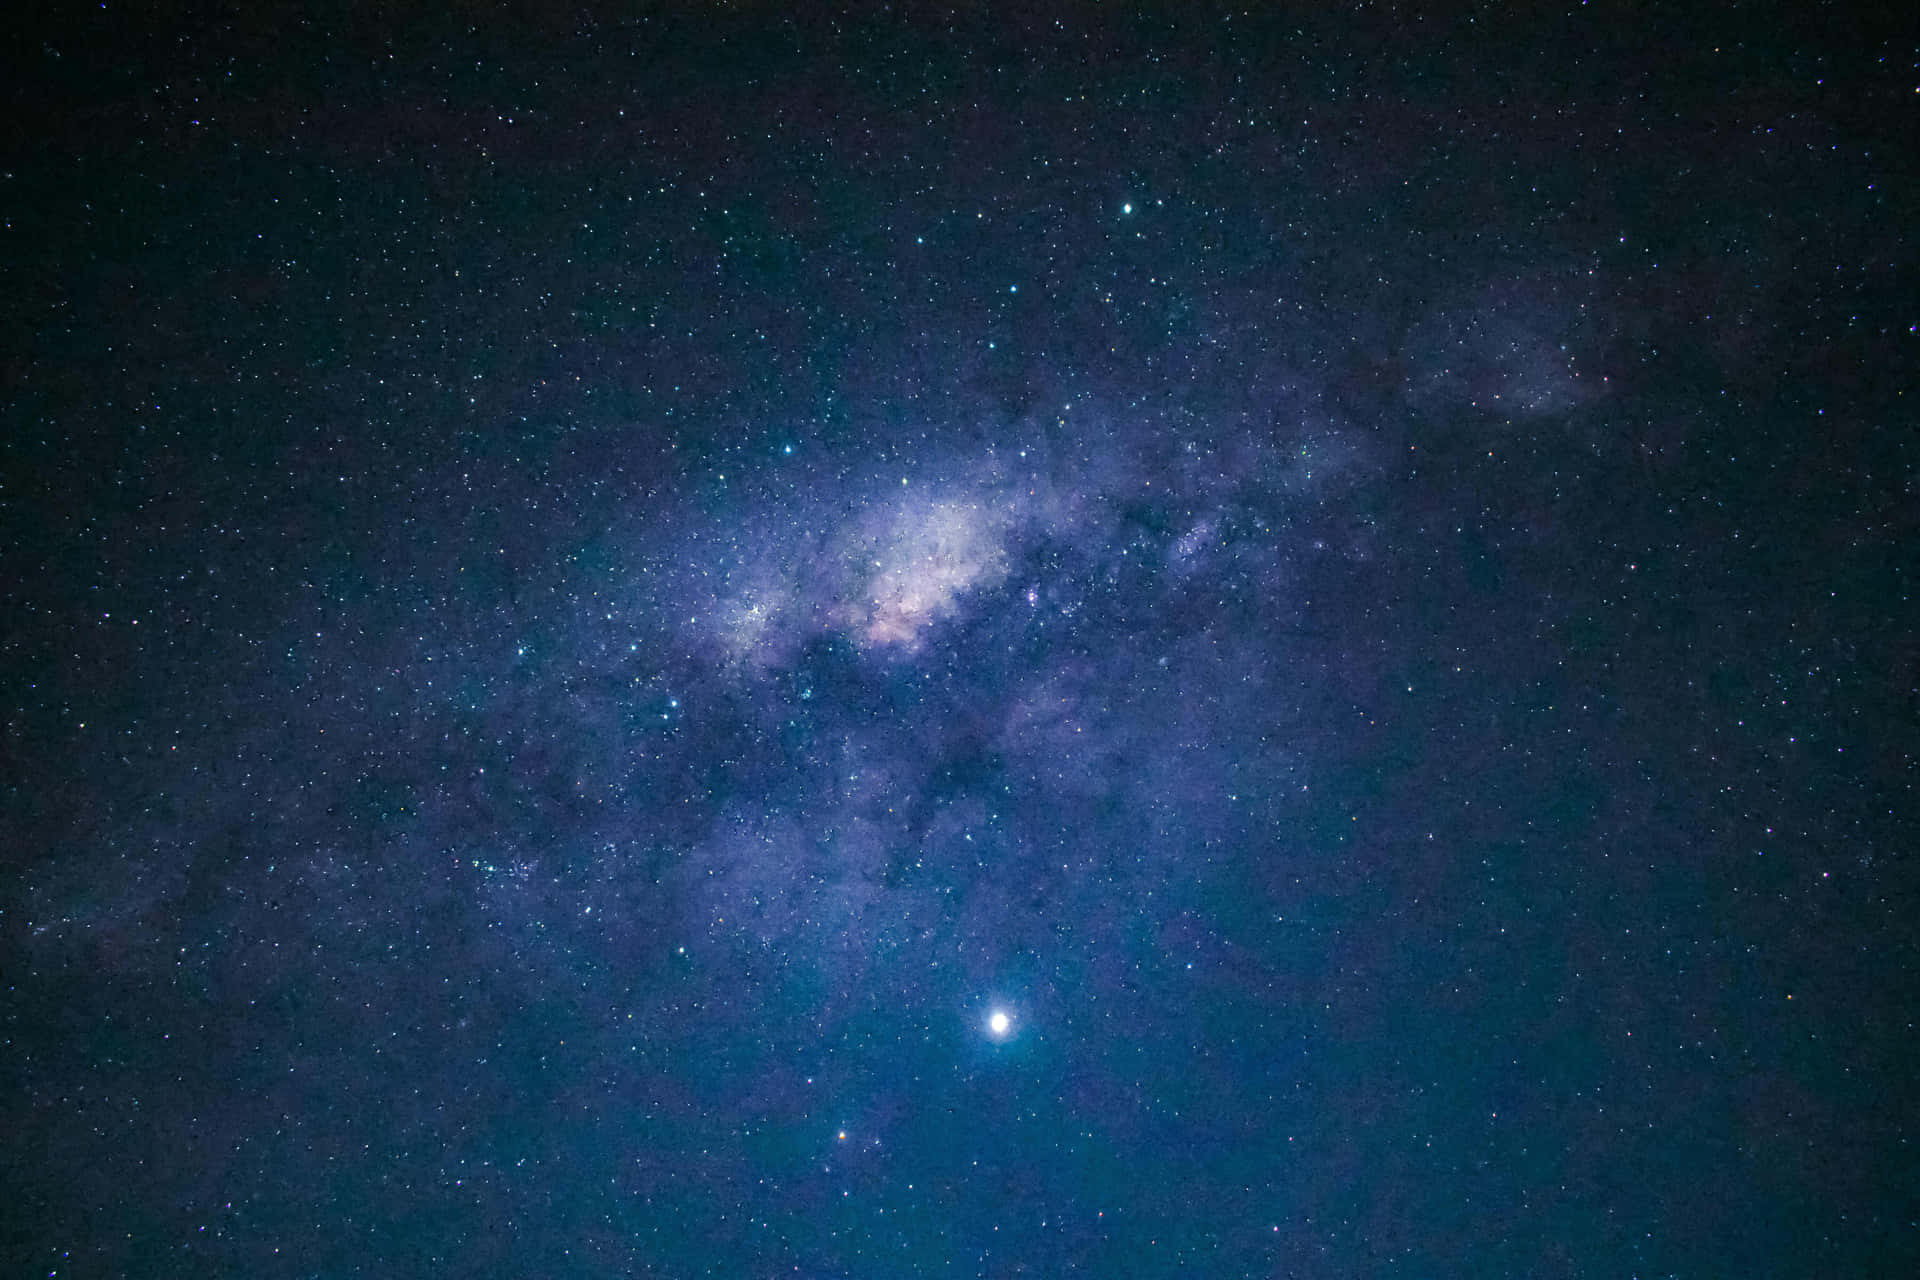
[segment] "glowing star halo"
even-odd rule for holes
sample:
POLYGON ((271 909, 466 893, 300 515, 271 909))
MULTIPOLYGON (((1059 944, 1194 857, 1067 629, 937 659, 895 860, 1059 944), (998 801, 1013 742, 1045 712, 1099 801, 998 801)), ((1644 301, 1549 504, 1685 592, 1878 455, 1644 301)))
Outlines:
POLYGON ((994 1039, 1004 1039, 1010 1034, 1012 1026, 1012 1019, 1008 1012, 1002 1009, 995 1009, 990 1012, 986 1022, 988 1032, 994 1039))

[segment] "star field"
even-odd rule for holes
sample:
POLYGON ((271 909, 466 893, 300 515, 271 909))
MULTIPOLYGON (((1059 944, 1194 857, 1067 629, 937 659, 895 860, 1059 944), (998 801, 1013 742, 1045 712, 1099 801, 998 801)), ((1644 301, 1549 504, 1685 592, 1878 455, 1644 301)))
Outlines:
POLYGON ((1907 1274, 1916 1263, 1914 684, 1915 48, 1862 22, 1710 14, 1305 9, 650 6, 405 16, 351 6, 173 19, 109 7, 49 17, 6 57, 1 457, 0 1256, 19 1275, 826 1277, 1907 1274))

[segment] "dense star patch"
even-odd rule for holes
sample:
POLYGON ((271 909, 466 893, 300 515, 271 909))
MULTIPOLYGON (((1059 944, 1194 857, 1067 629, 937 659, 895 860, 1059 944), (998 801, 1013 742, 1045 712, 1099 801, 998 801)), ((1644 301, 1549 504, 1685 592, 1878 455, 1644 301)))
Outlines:
POLYGON ((1836 18, 1813 31, 1699 14, 1408 15, 1369 10, 633 11, 374 20, 250 10, 172 26, 106 6, 17 34, 4 158, 1 451, 0 1255, 23 1275, 704 1276, 1901 1275, 1920 1267, 1913 1212, 1915 654, 1910 629, 1916 197, 1905 171, 1913 52, 1836 18))

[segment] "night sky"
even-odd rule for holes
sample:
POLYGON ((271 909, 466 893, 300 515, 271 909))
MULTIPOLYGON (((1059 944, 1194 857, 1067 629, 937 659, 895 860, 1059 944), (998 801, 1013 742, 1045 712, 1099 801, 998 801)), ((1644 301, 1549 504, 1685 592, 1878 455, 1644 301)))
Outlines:
POLYGON ((1914 860, 1920 673, 1913 581, 1920 550, 1920 43, 1842 11, 1569 4, 1553 10, 1072 6, 540 8, 134 10, 78 5, 8 37, 0 96, 0 1263, 15 1276, 793 1277, 1898 1276, 1920 1271, 1920 868, 1914 860))

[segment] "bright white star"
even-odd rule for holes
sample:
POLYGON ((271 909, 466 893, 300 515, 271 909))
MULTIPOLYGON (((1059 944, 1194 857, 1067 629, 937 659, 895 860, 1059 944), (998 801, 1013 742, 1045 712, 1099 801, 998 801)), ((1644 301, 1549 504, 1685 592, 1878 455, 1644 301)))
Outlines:
POLYGON ((1008 1013, 1003 1010, 995 1009, 990 1013, 987 1023, 989 1032, 996 1038, 1004 1038, 1009 1034, 1011 1027, 1011 1019, 1008 1013))

